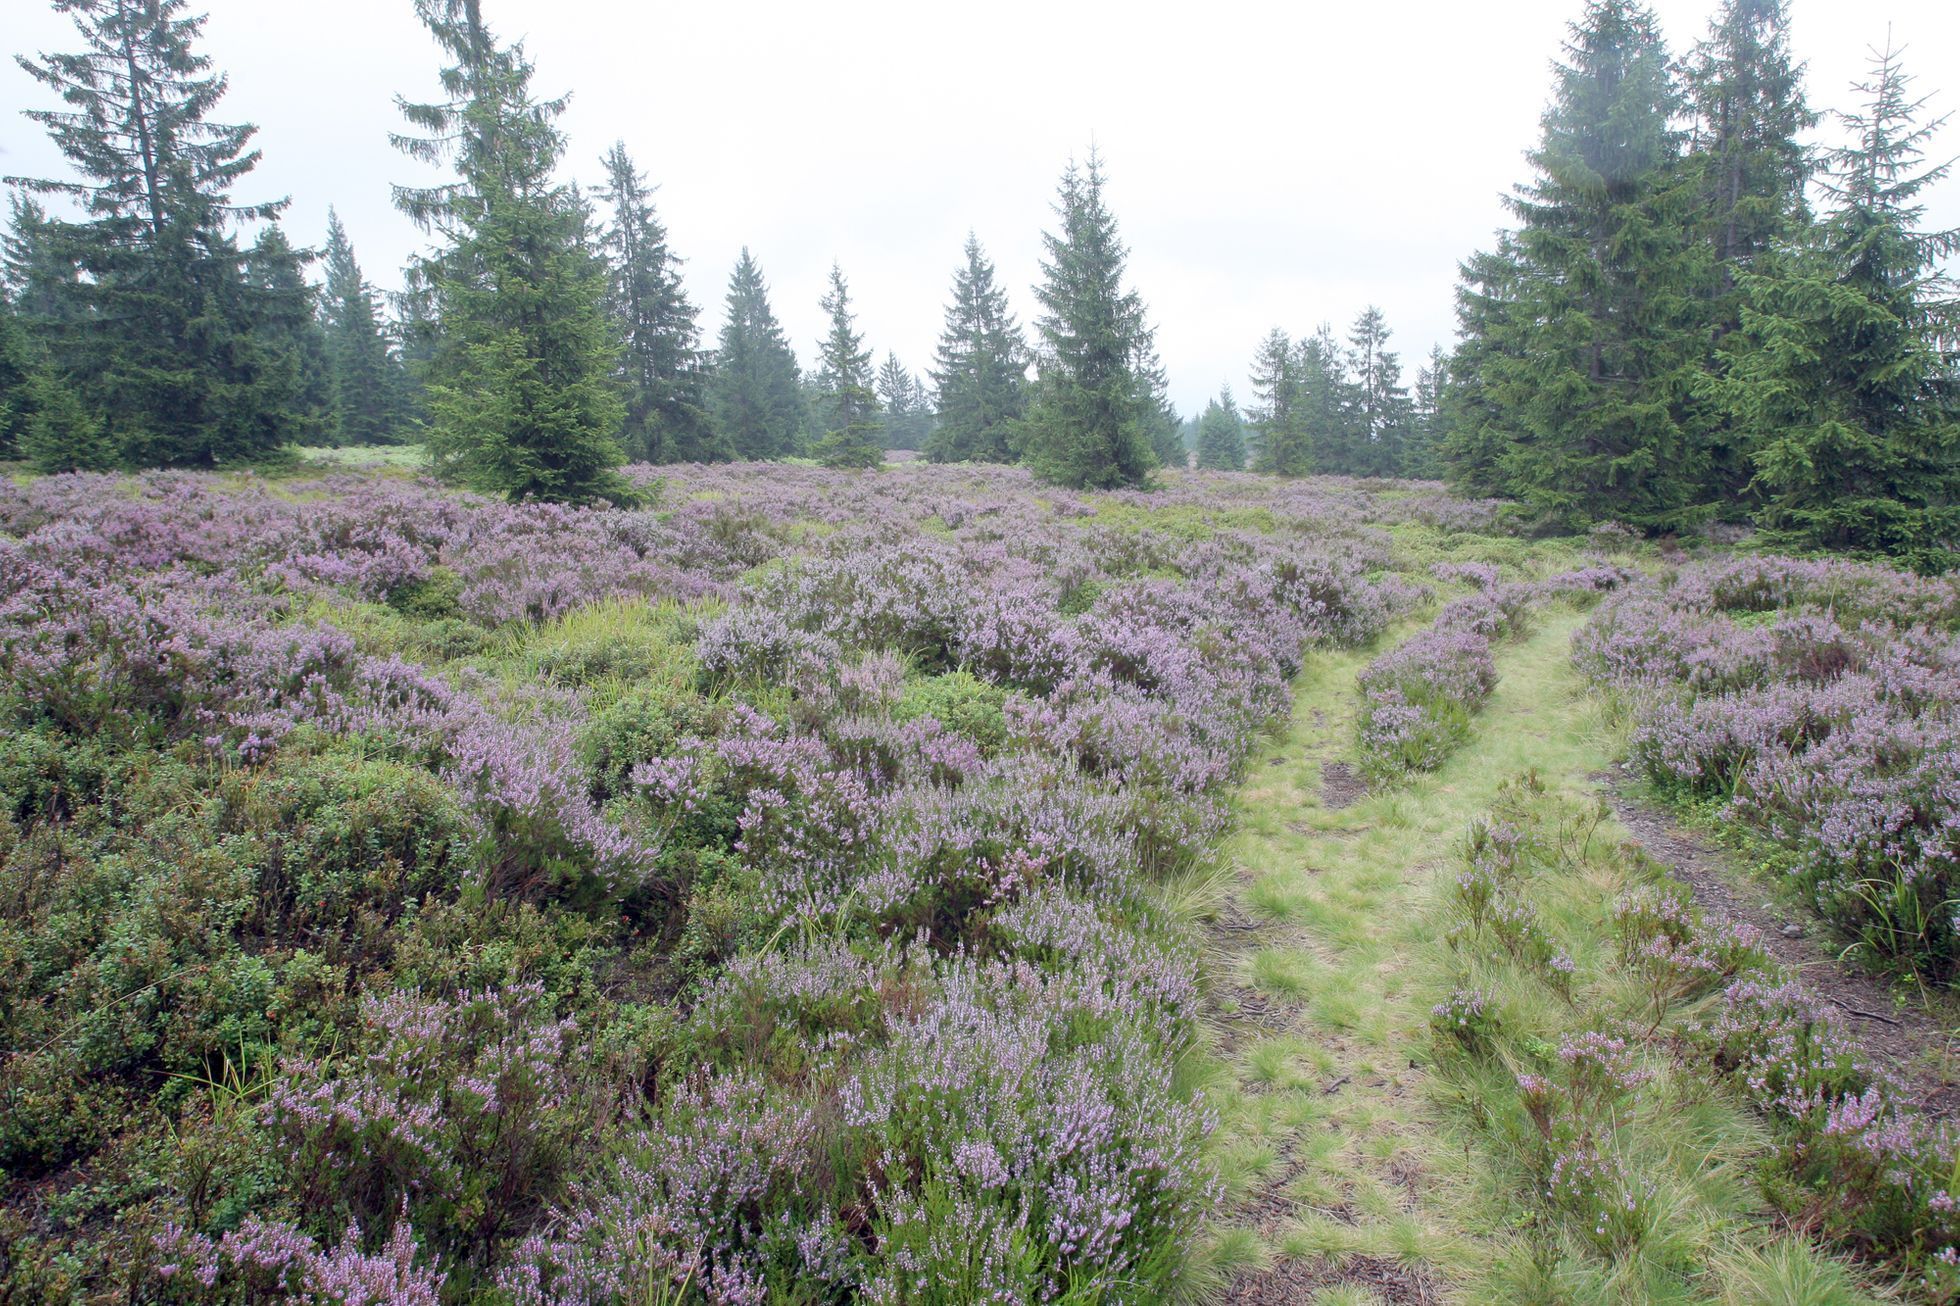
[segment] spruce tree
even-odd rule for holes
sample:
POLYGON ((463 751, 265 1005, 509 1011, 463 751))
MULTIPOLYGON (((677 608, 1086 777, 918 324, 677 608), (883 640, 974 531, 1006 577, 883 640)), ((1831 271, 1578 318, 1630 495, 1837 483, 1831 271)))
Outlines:
POLYGON ((46 339, 65 308, 75 307, 75 297, 65 283, 74 279, 75 265, 54 255, 54 234, 43 207, 18 189, 10 193, 10 227, 3 241, 4 263, 0 265, 0 459, 25 458, 24 437, 36 409, 36 383, 48 369, 46 339))
MULTIPOLYGON (((1693 124, 1687 167, 1698 193, 1698 227, 1712 249, 1718 290, 1732 292, 1738 276, 1775 243, 1801 231, 1807 223, 1805 189, 1812 171, 1810 154, 1799 137, 1818 121, 1805 102, 1801 68, 1789 51, 1786 7, 1782 0, 1724 0, 1708 34, 1685 62, 1684 84, 1693 124)), ((1740 314, 1731 306, 1717 316, 1716 331, 1721 335, 1737 326, 1740 314)))
POLYGON ((318 319, 318 295, 303 271, 314 255, 295 249, 277 224, 265 226, 247 254, 244 267, 248 283, 263 295, 263 319, 258 329, 268 355, 291 369, 292 440, 314 445, 334 438, 334 399, 326 338, 318 319))
POLYGON ((1448 436, 1444 412, 1444 393, 1448 380, 1449 360, 1440 347, 1434 345, 1425 362, 1419 367, 1412 392, 1409 426, 1396 476, 1417 479, 1441 479, 1445 473, 1441 452, 1448 436))
POLYGON ((971 232, 965 244, 966 264, 955 273, 952 303, 948 305, 932 377, 935 387, 936 426, 925 451, 936 462, 967 461, 1014 462, 1027 402, 1027 352, 1022 333, 995 278, 995 269, 971 232))
POLYGON ((933 395, 923 377, 915 374, 912 378, 912 393, 910 404, 916 435, 915 443, 910 448, 923 452, 931 446, 937 431, 937 419, 935 415, 933 395))
POLYGON ((397 205, 443 243, 421 266, 438 330, 426 372, 429 455, 438 472, 477 489, 511 498, 572 502, 631 501, 636 492, 616 470, 625 457, 617 439, 623 407, 614 389, 618 354, 603 308, 606 272, 587 245, 587 214, 582 199, 552 179, 565 142, 555 125, 565 100, 538 101, 530 88, 534 70, 521 45, 501 45, 484 24, 479 0, 417 0, 417 12, 451 62, 442 70, 443 101, 401 104, 410 123, 428 135, 394 139, 413 158, 454 163, 457 181, 434 189, 396 189, 397 205))
POLYGON ((32 411, 28 385, 38 370, 30 347, 28 333, 21 323, 11 301, 4 293, 0 293, 0 462, 19 457, 20 440, 32 411))
POLYGON ((1144 486, 1159 460, 1151 439, 1166 415, 1152 378, 1138 372, 1153 338, 1140 297, 1123 284, 1127 253, 1105 201, 1101 158, 1092 149, 1085 168, 1070 162, 1063 175, 1055 208, 1060 232, 1044 234, 1043 282, 1035 292, 1045 312, 1038 324, 1037 380, 1027 421, 1027 461, 1040 478, 1076 489, 1144 486))
POLYGON ((1686 170, 1696 193, 1696 231, 1713 261, 1705 328, 1717 348, 1708 365, 1715 406, 1710 434, 1710 498, 1731 516, 1742 514, 1745 487, 1752 473, 1741 435, 1720 399, 1720 380, 1732 362, 1726 344, 1741 322, 1742 300, 1737 280, 1775 247, 1799 237, 1809 224, 1805 191, 1812 172, 1812 159, 1800 136, 1818 122, 1807 106, 1802 89, 1802 69, 1790 53, 1783 0, 1724 0, 1708 34, 1685 63, 1684 83, 1693 122, 1686 170))
POLYGON ((922 388, 893 352, 888 352, 887 358, 879 370, 876 383, 877 393, 883 408, 884 447, 894 449, 917 450, 923 448, 930 419, 930 410, 922 388))
POLYGON ((813 452, 826 466, 861 468, 875 466, 884 461, 880 445, 880 407, 873 381, 870 350, 864 348, 851 311, 848 287, 840 268, 834 263, 829 275, 829 289, 819 302, 829 319, 829 329, 819 348, 815 411, 824 431, 813 452))
POLYGON ((604 158, 607 186, 599 193, 612 212, 599 244, 609 265, 608 309, 623 344, 622 369, 626 408, 623 441, 630 455, 652 463, 712 461, 730 456, 730 450, 711 435, 706 408, 697 310, 686 295, 680 276, 681 260, 673 254, 652 203, 652 191, 619 141, 604 158))
POLYGON ((82 220, 49 223, 47 252, 71 271, 46 283, 63 300, 46 311, 24 304, 70 407, 87 419, 64 428, 90 431, 92 461, 105 446, 132 463, 214 463, 267 454, 299 433, 292 400, 298 373, 278 344, 276 299, 249 282, 232 226, 274 217, 284 201, 238 205, 230 194, 261 157, 249 144, 256 128, 209 121, 226 91, 226 81, 195 48, 205 19, 184 15, 184 0, 56 0, 55 8, 72 17, 84 47, 79 53, 16 57, 22 69, 62 98, 64 109, 28 111, 72 164, 78 180, 9 179, 33 192, 67 197, 80 206, 82 220))
POLYGON ((37 471, 50 474, 79 471, 108 471, 116 466, 121 451, 106 433, 104 419, 84 404, 73 387, 45 368, 32 375, 27 382, 19 450, 23 459, 37 471))
POLYGON ((373 288, 365 281, 347 234, 336 213, 330 208, 320 311, 332 399, 332 427, 336 444, 371 445, 401 440, 409 423, 407 379, 400 360, 392 350, 373 288))
POLYGON ((799 452, 806 408, 796 360, 770 305, 761 270, 745 246, 731 274, 726 301, 726 319, 710 371, 709 405, 715 441, 735 457, 755 460, 780 459, 799 452))
POLYGON ((1381 311, 1371 305, 1358 316, 1349 336, 1349 418, 1351 433, 1350 474, 1380 477, 1397 475, 1411 418, 1410 398, 1402 384, 1399 357, 1385 346, 1390 335, 1381 311))
POLYGON ((1188 452, 1182 438, 1183 421, 1170 400, 1168 375, 1155 347, 1154 334, 1142 342, 1137 357, 1136 370, 1148 399, 1146 427, 1151 448, 1159 465, 1182 470, 1189 466, 1188 452))
POLYGON ((1199 421, 1197 465, 1203 469, 1243 471, 1246 463, 1245 435, 1243 419, 1233 400, 1230 387, 1222 387, 1220 396, 1209 401, 1199 421))
POLYGON ((1304 476, 1313 470, 1297 355, 1286 334, 1276 327, 1261 343, 1251 368, 1255 402, 1249 412, 1254 466, 1257 471, 1288 477, 1304 476))
POLYGON ((1708 258, 1692 230, 1693 187, 1684 180, 1675 121, 1679 108, 1663 44, 1651 14, 1632 0, 1592 0, 1572 30, 1538 147, 1530 156, 1536 176, 1509 200, 1521 224, 1508 246, 1515 268, 1479 267, 1478 274, 1514 295, 1501 314, 1477 324, 1503 333, 1467 346, 1487 423, 1472 438, 1496 447, 1498 491, 1522 499, 1542 522, 1568 527, 1612 517, 1653 530, 1675 528, 1700 516, 1709 478, 1707 433, 1695 399, 1708 353, 1702 310, 1708 258))
POLYGON ((1725 391, 1753 458, 1760 520, 1773 544, 1893 555, 1923 566, 1948 567, 1960 560, 1960 438, 1950 349, 1960 318, 1940 262, 1960 248, 1960 230, 1924 230, 1922 192, 1949 173, 1950 164, 1924 165, 1925 149, 1944 119, 1922 121, 1923 99, 1913 99, 1896 49, 1875 52, 1872 76, 1857 88, 1868 100, 1862 112, 1840 115, 1854 142, 1827 155, 1830 212, 1799 247, 1762 261, 1741 275, 1742 325, 1725 391))
POLYGON ((1503 232, 1494 250, 1475 254, 1460 265, 1455 309, 1458 341, 1440 397, 1441 430, 1436 449, 1446 477, 1456 488, 1474 495, 1495 496, 1504 493, 1507 484, 1503 460, 1513 435, 1507 392, 1496 388, 1505 378, 1525 328, 1522 294, 1523 268, 1513 233, 1503 232))
POLYGON ((1295 345, 1294 358, 1307 463, 1322 474, 1354 475, 1351 399, 1352 385, 1345 369, 1346 356, 1335 337, 1331 325, 1323 322, 1311 336, 1301 338, 1295 345))
POLYGON ((49 218, 44 208, 23 190, 10 191, 9 228, 0 246, 4 254, 4 287, 23 324, 32 324, 44 343, 64 325, 64 315, 80 310, 77 263, 60 247, 62 232, 49 218))

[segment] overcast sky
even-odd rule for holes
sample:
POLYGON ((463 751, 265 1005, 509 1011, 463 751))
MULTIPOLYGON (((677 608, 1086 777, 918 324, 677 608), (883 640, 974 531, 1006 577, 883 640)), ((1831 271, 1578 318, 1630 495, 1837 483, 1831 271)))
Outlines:
MULTIPOLYGON (((599 154, 620 138, 650 177, 709 341, 720 324, 727 273, 745 243, 762 263, 778 314, 807 365, 823 326, 817 303, 832 259, 845 269, 868 345, 918 370, 930 361, 964 236, 971 227, 993 255, 1024 324, 1059 170, 1094 139, 1106 158, 1109 199, 1132 251, 1131 276, 1150 308, 1179 409, 1190 414, 1225 382, 1243 395, 1249 356, 1267 329, 1346 323, 1371 301, 1384 310, 1409 373, 1433 343, 1450 341, 1455 266, 1506 221, 1499 196, 1520 178, 1550 86, 1549 65, 1580 0, 1331 4, 1234 0, 1170 7, 1066 0, 996 0, 987 6, 904 3, 606 3, 601 0, 484 0, 495 30, 527 41, 544 95, 569 91, 567 174, 596 185, 599 154)), ((221 117, 258 123, 265 158, 240 197, 291 196, 287 225, 298 243, 322 242, 329 203, 338 207, 369 278, 390 289, 421 237, 390 205, 389 186, 429 176, 386 144, 400 122, 392 97, 433 98, 438 56, 406 0, 208 0, 207 51, 232 79, 221 117)), ((1960 5, 1950 0, 1792 0, 1792 27, 1814 107, 1841 106, 1888 24, 1937 111, 1960 106, 1960 5)), ((43 89, 10 62, 0 72, 0 173, 57 175, 64 164, 20 108, 52 105, 43 89)), ((76 49, 72 27, 41 0, 3 0, 9 50, 76 49)), ((1715 0, 1661 0, 1655 7, 1677 54, 1702 35, 1715 0)), ((1931 194, 1932 219, 1960 226, 1960 178, 1931 194)), ((1940 143, 1960 154, 1960 118, 1940 143)))

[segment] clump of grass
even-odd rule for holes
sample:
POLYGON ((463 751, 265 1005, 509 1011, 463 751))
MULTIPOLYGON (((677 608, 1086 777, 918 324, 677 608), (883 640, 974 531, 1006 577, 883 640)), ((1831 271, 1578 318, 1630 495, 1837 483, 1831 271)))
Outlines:
POLYGON ((1865 1301, 1842 1266, 1800 1235, 1773 1230, 1759 1218, 1766 1200, 1755 1176, 1776 1151, 1762 1121, 1678 1055, 1679 1035, 1730 980, 1768 965, 1768 958, 1745 937, 1704 928, 1685 895, 1656 865, 1597 835, 1604 813, 1528 774, 1502 787, 1489 815, 1473 826, 1439 907, 1444 928, 1430 1035, 1437 1090, 1498 1218, 1522 1231, 1524 1253, 1495 1269, 1496 1284, 1519 1299, 1600 1300, 1772 1300, 1748 1295, 1771 1283, 1793 1301, 1865 1301))

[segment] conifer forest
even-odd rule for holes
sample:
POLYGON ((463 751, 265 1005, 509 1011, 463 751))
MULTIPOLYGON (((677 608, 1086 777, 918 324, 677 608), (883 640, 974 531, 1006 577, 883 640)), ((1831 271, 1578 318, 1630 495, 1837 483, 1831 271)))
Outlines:
MULTIPOLYGON (((227 97, 278 68, 220 65, 199 0, 12 0, 56 19, 57 44, 7 47, 29 106, 0 151, 8 207, 0 272, 0 1306, 675 1306, 1581 1303, 1960 1304, 1960 302, 1949 50, 1875 30, 1856 84, 1824 85, 1807 65, 1798 0, 1706 0, 1688 37, 1635 0, 1571 0, 1493 234, 1457 250, 1450 336, 1405 352, 1383 308, 1336 293, 1231 344, 1238 370, 1195 393, 1153 295, 1123 177, 1150 157, 1115 121, 1055 160, 1032 285, 979 229, 946 247, 930 353, 877 328, 889 285, 825 250, 823 273, 736 230, 721 303, 692 290, 652 127, 572 140, 564 80, 487 0, 408 0, 428 59, 371 163, 417 253, 368 260, 353 194, 314 221, 263 183, 271 146, 227 97)), ((845 170, 898 167, 803 103, 791 127, 845 170)), ((838 218, 796 201, 814 241, 838 218)))

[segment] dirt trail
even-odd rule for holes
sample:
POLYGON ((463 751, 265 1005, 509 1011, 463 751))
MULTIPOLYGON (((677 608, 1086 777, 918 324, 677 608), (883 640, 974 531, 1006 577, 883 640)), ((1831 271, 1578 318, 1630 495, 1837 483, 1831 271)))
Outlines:
POLYGON ((1762 901, 1764 894, 1717 848, 1690 831, 1682 830, 1664 811, 1633 796, 1631 779, 1623 772, 1607 771, 1594 776, 1620 823, 1632 833, 1635 843, 1689 887, 1706 914, 1759 930, 1769 951, 1820 999, 1837 1009, 1868 1061, 1890 1072, 1905 1086, 1907 1099, 1932 1116, 1960 1120, 1960 1031, 1943 1022, 1919 1000, 1897 1000, 1895 988, 1846 961, 1820 935, 1820 924, 1762 901))
POLYGON ((1290 732, 1250 774, 1241 795, 1243 824, 1227 851, 1241 869, 1229 901, 1212 926, 1211 943, 1217 967, 1216 1049, 1232 1073, 1223 1101, 1225 1149, 1238 1193, 1226 1223, 1247 1255, 1219 1300, 1239 1306, 1363 1302, 1424 1306, 1462 1299, 1465 1284, 1494 1259, 1505 1233, 1480 1226, 1472 1217, 1463 1157, 1442 1146, 1424 1067, 1430 996, 1410 952, 1468 820, 1487 806, 1499 782, 1538 761, 1583 773, 1605 759, 1588 752, 1567 759, 1571 707, 1534 689, 1547 668, 1563 668, 1571 618, 1561 618, 1499 654, 1508 672, 1461 754, 1418 786, 1371 791, 1353 764, 1355 680, 1365 654, 1327 655, 1302 678, 1290 732))

